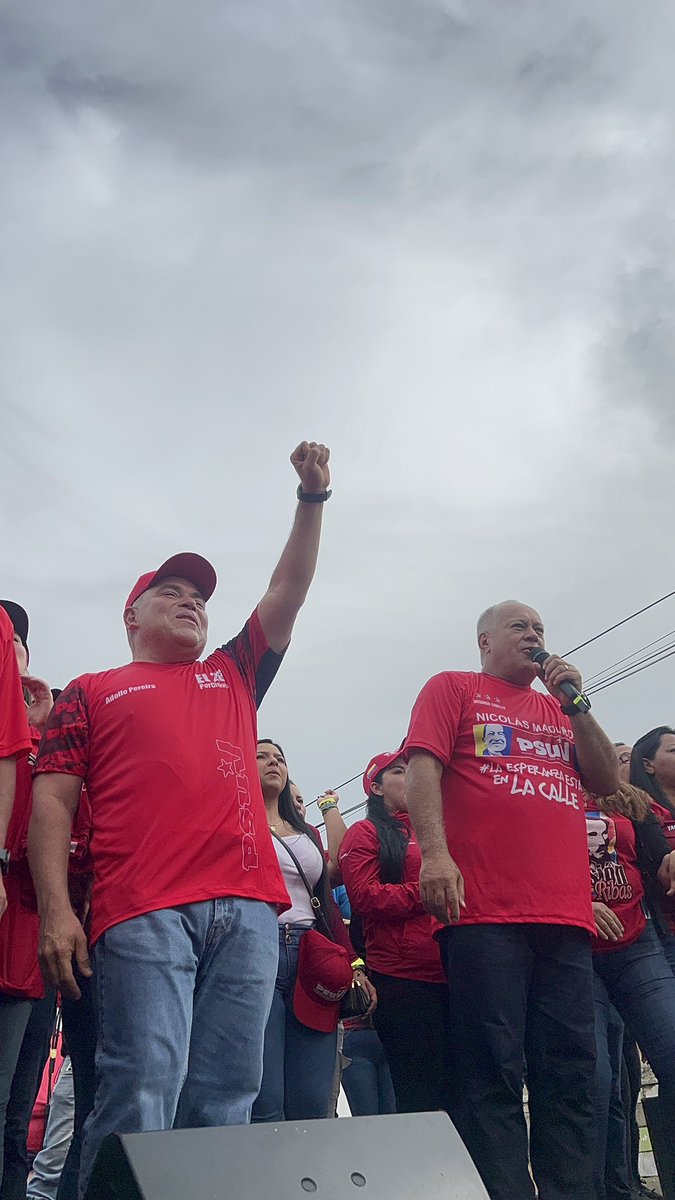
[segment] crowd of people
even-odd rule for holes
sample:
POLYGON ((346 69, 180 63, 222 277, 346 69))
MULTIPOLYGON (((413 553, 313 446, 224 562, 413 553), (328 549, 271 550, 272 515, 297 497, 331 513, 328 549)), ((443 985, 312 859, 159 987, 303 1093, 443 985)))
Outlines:
POLYGON ((77 1200, 85 1196, 102 1140, 110 1133, 321 1118, 334 1115, 340 1083, 354 1115, 444 1110, 458 1129, 492 1200, 624 1200, 648 1194, 637 1173, 636 1107, 643 1054, 658 1080, 662 1128, 675 1158, 675 731, 664 724, 629 745, 612 742, 594 719, 577 668, 555 655, 532 659, 544 646, 543 620, 529 605, 509 600, 486 609, 477 624, 480 671, 442 671, 421 689, 399 748, 372 756, 363 775, 367 815, 347 829, 333 791, 318 798, 325 840, 312 824, 278 740, 258 737, 257 711, 282 662, 316 567, 324 505, 331 495, 328 447, 304 441, 290 457, 300 479, 293 529, 266 592, 239 634, 205 657, 208 602, 217 584, 214 568, 197 554, 177 554, 136 581, 122 609, 132 660, 126 666, 77 677, 58 694, 29 672, 28 616, 17 601, 0 601, 0 1127, 0 1200, 77 1200), (28 1180, 27 1128, 49 1049, 57 1004, 67 1056, 53 1098, 43 1146, 28 1180))

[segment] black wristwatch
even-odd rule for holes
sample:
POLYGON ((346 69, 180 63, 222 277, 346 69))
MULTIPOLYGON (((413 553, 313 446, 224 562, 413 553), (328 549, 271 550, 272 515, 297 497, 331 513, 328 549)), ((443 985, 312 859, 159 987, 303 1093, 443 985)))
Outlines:
POLYGON ((3 847, 0 851, 0 873, 5 876, 8 872, 11 855, 9 850, 3 847))
POLYGON ((329 499, 332 494, 332 490, 328 489, 321 492, 313 493, 307 493, 303 491, 302 484, 299 483, 296 494, 299 501, 307 503, 323 503, 329 499))
POLYGON ((573 717, 588 712, 591 708, 591 702, 587 695, 583 692, 580 692, 580 697, 583 702, 583 705, 577 705, 573 704, 561 706, 562 713, 570 717, 573 717))

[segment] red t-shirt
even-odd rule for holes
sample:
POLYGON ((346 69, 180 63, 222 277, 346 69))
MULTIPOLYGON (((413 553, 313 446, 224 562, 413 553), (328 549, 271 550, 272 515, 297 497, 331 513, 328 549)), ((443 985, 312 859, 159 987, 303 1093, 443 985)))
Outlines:
MULTIPOLYGON (((671 811, 652 800, 651 807, 662 827, 664 835, 671 851, 675 849, 675 817, 671 811)), ((659 900, 659 907, 671 931, 675 936, 675 896, 667 896, 664 891, 659 900)))
POLYGON ((603 903, 615 913, 624 926, 624 934, 618 942, 607 941, 597 936, 592 937, 593 952, 607 952, 626 946, 637 939, 644 930, 646 923, 644 886, 637 859, 635 829, 631 820, 619 814, 605 814, 595 809, 592 798, 587 800, 585 810, 589 860, 592 888, 592 899, 603 903))
POLYGON ((257 707, 277 671, 282 657, 270 650, 256 611, 238 636, 201 662, 170 664, 138 662, 74 680, 61 694, 49 719, 38 757, 36 773, 51 772, 79 775, 86 783, 92 814, 91 856, 94 870, 91 941, 95 942, 110 926, 146 912, 224 896, 251 898, 287 908, 289 900, 269 832, 256 761, 257 707))
POLYGON ((361 917, 366 945, 368 966, 383 974, 435 983, 446 983, 446 977, 442 967, 438 946, 433 937, 432 919, 420 902, 419 878, 421 854, 407 814, 395 814, 411 833, 403 865, 403 875, 400 883, 382 883, 380 876, 380 846, 377 830, 370 820, 361 820, 349 828, 341 844, 338 857, 352 910, 361 917))
POLYGON ((0 606, 0 758, 17 757, 27 754, 31 747, 31 740, 14 644, 14 630, 10 619, 5 609, 0 606))
POLYGON ((15 799, 7 836, 7 846, 11 854, 9 871, 4 880, 7 895, 8 907, 0 923, 0 992, 17 997, 40 998, 44 995, 44 987, 37 957, 39 930, 39 918, 36 898, 27 860, 26 846, 32 795, 32 768, 40 741, 40 733, 31 725, 30 730, 32 746, 29 756, 17 759, 17 775, 15 799))
POLYGON ((431 753, 443 763, 442 785, 443 809, 449 849, 465 879, 466 909, 462 910, 461 923, 545 923, 578 926, 594 932, 581 781, 577 770, 572 728, 554 698, 531 688, 515 685, 487 673, 446 672, 433 677, 421 691, 413 710, 404 752, 417 748, 431 753))

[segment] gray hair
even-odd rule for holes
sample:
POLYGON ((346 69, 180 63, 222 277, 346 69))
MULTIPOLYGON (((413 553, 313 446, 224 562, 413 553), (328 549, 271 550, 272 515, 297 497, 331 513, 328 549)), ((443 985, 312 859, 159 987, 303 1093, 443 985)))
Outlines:
POLYGON ((490 632, 494 629, 501 610, 505 607, 520 603, 514 600, 506 600, 493 605, 487 608, 480 616, 477 623, 477 636, 479 639, 483 632, 490 632))

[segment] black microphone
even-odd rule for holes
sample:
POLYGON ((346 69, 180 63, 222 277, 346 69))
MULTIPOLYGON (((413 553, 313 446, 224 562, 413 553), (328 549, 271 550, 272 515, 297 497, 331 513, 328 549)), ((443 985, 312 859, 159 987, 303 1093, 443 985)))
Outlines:
MULTIPOLYGON (((588 713, 591 707, 590 703, 584 695, 569 681, 565 681, 559 685, 560 690, 568 697, 579 713, 588 713)), ((531 660, 542 667, 550 657, 549 652, 542 648, 532 648, 529 652, 531 660)))

